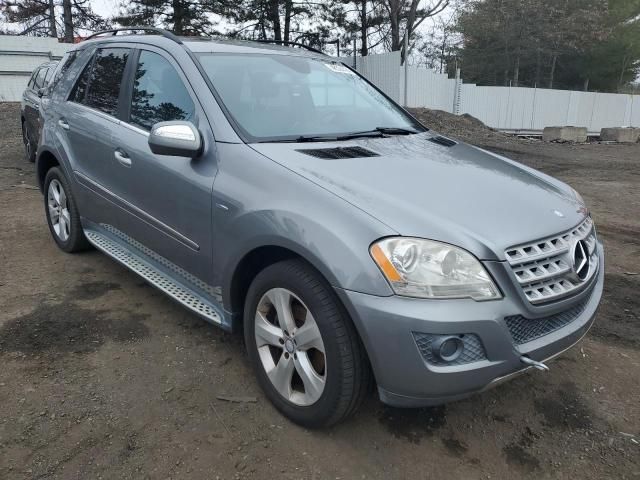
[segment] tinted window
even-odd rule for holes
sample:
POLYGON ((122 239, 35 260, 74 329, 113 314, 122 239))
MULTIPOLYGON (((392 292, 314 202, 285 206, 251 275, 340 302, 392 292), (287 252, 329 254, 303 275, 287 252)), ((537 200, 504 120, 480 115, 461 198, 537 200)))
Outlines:
POLYGON ((85 67, 82 72, 76 83, 69 97, 69 100, 78 103, 85 103, 85 97, 88 80, 91 70, 93 62, 90 60, 85 67))
POLYGON ((193 117, 194 111, 194 105, 182 80, 171 64, 160 55, 143 50, 140 55, 135 77, 132 96, 131 115, 131 123, 146 129, 151 129, 152 125, 160 121, 187 120, 193 117))
POLYGON ((35 80, 34 85, 34 89, 38 89, 42 87, 44 84, 44 80, 48 71, 48 68, 41 68, 38 73, 35 80))
POLYGON ((90 76, 86 101, 87 105, 110 115, 116 116, 117 112, 119 92, 125 67, 129 53, 129 49, 117 48, 111 48, 98 50, 94 62, 92 71, 90 76))

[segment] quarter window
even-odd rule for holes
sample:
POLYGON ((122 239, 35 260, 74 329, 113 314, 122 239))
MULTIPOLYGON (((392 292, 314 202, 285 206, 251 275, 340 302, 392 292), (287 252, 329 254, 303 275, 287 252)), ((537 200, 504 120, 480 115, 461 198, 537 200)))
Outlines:
POLYGON ((46 75, 48 71, 48 68, 41 68, 38 73, 35 80, 34 85, 34 89, 38 89, 44 86, 44 82, 46 75))
POLYGON ((193 102, 184 84, 174 67, 161 55, 147 51, 142 51, 139 58, 133 87, 130 119, 131 123, 148 130, 157 122, 179 120, 188 120, 193 117, 195 109, 193 102))
POLYGON ((51 89, 55 86, 62 76, 69 68, 78 56, 79 50, 73 50, 65 54, 58 65, 55 71, 54 76, 51 82, 51 89))
POLYGON ((35 70, 32 74, 28 83, 28 87, 31 88, 33 88, 35 81, 36 75, 37 77, 38 70, 35 70))
POLYGON ((55 70, 53 66, 49 68, 45 78, 45 85, 49 85, 52 75, 53 77, 54 70, 55 70))
POLYGON ((90 75, 93 62, 92 58, 84 68, 75 85, 69 97, 69 101, 80 103, 85 103, 85 96, 88 83, 89 75, 90 75))
POLYGON ((117 116, 119 94, 125 67, 130 50, 122 48, 105 48, 97 51, 89 81, 86 104, 91 107, 113 116, 117 116))

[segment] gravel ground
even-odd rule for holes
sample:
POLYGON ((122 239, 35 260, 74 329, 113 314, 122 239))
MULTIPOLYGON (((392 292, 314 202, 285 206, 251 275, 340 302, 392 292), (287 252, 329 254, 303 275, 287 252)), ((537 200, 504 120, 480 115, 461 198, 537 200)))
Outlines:
POLYGON ((437 112, 417 112, 424 121, 446 135, 462 138, 562 178, 581 192, 590 205, 607 253, 605 296, 594 328, 582 343, 551 363, 550 373, 535 372, 467 400, 430 409, 400 410, 383 407, 372 394, 354 419, 326 431, 307 431, 281 418, 258 389, 245 356, 241 338, 223 333, 190 314, 97 251, 68 256, 56 248, 45 225, 42 195, 37 191, 33 165, 23 161, 16 104, 0 104, 0 306, 0 479, 173 478, 429 478, 640 478, 640 243, 640 145, 562 145, 515 139, 490 130, 470 119, 455 119, 437 112), (254 397, 256 401, 233 403, 217 398, 224 395, 254 397))

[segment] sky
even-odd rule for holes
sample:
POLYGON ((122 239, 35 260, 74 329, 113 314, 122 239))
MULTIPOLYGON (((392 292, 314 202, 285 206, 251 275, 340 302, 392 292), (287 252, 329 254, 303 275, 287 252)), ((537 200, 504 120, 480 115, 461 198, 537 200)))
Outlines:
POLYGON ((103 17, 109 17, 113 16, 118 13, 118 8, 119 0, 90 0, 91 5, 94 11, 98 14, 103 17))

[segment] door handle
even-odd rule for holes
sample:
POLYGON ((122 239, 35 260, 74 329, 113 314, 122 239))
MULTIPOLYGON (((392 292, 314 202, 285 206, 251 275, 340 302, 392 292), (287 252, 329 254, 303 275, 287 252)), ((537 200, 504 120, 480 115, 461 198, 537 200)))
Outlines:
POLYGON ((132 163, 131 158, 125 153, 120 150, 115 150, 114 152, 114 156, 118 162, 125 166, 130 167, 132 163))
POLYGON ((69 130, 70 128, 70 127, 67 121, 63 119, 60 119, 58 122, 59 126, 65 130, 69 130))

